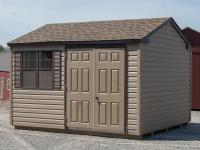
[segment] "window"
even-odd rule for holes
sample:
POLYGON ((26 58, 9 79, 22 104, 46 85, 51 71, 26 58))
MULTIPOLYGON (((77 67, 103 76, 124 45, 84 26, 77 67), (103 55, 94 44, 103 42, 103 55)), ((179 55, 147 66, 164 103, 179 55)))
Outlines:
POLYGON ((52 67, 52 52, 50 51, 43 51, 41 52, 24 52, 23 55, 23 87, 26 88, 31 88, 48 89, 52 89, 53 87, 53 83, 52 67))

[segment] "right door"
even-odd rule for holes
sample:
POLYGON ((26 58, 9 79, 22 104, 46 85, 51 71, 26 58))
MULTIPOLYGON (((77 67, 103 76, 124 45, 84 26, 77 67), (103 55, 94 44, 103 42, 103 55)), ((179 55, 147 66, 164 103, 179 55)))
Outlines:
POLYGON ((124 50, 120 49, 114 49, 116 50, 110 49, 95 49, 94 52, 95 57, 94 78, 94 84, 95 88, 94 93, 94 114, 95 112, 94 121, 94 125, 96 130, 112 132, 119 133, 123 133, 124 131, 124 58, 124 50))

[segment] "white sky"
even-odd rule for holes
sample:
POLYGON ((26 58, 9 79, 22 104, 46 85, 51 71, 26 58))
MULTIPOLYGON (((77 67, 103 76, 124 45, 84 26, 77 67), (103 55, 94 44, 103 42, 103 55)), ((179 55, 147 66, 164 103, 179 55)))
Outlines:
POLYGON ((126 19, 143 18, 166 17, 173 17, 182 29, 183 27, 188 26, 200 31, 200 0, 0 0, 0 46, 2 43, 5 47, 8 41, 12 40, 17 37, 33 30, 45 24, 50 23, 66 22, 85 21, 101 20, 126 19))

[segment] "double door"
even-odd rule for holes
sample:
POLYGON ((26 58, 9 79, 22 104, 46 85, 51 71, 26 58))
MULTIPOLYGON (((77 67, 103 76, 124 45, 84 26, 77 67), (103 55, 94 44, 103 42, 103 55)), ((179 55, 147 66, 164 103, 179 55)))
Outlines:
POLYGON ((66 105, 67 127, 70 128, 99 131, 120 133, 124 132, 124 49, 72 49, 67 51, 66 72, 66 83, 67 87, 66 94, 66 105))

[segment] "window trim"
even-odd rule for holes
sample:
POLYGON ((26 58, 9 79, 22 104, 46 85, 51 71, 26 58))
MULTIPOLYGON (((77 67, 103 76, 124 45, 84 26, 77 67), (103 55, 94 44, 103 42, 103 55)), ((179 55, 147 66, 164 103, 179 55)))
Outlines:
POLYGON ((54 62, 53 58, 54 60, 53 55, 53 51, 49 50, 50 51, 44 51, 47 52, 51 52, 52 56, 51 62, 52 60, 51 66, 51 70, 49 69, 50 70, 43 69, 45 70, 41 69, 40 70, 39 64, 40 58, 39 60, 41 52, 43 52, 42 50, 40 51, 24 51, 22 52, 22 56, 21 71, 22 71, 21 76, 22 80, 21 81, 21 89, 26 89, 41 90, 53 90, 54 88, 54 84, 52 80, 52 84, 51 87, 47 88, 40 88, 39 85, 39 71, 51 71, 52 79, 53 81, 53 69, 54 71, 53 63, 54 62), (24 53, 26 53, 27 52, 32 52, 36 53, 36 68, 34 69, 30 69, 24 68, 24 53), (22 76, 24 76, 23 72, 25 71, 35 71, 36 75, 35 74, 36 78, 36 86, 34 87, 24 87, 24 77, 22 76))

